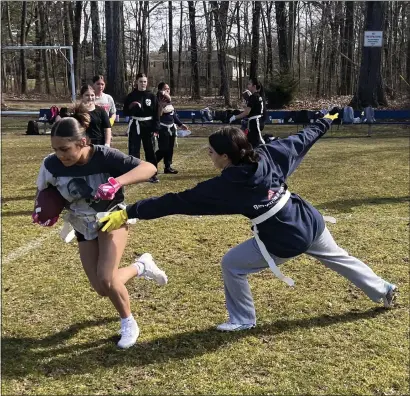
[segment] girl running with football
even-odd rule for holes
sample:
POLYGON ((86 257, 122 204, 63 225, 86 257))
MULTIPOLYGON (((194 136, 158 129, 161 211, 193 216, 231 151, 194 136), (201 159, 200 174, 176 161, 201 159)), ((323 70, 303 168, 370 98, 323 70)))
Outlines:
MULTIPOLYGON (((118 268, 124 251, 128 235, 128 226, 124 224, 116 230, 106 233, 99 230, 96 213, 118 211, 123 207, 124 195, 124 186, 144 182, 155 174, 156 168, 151 164, 108 147, 88 143, 86 132, 91 120, 89 112, 81 105, 77 105, 72 112, 72 116, 64 118, 54 124, 51 131, 51 145, 55 152, 46 157, 41 166, 37 181, 39 194, 49 186, 55 186, 66 201, 68 212, 64 219, 74 228, 78 243, 81 262, 92 287, 101 296, 109 298, 121 318, 121 338, 118 343, 118 347, 127 348, 135 344, 139 334, 139 328, 131 312, 128 292, 125 284, 134 276, 155 280, 160 285, 167 284, 166 274, 157 267, 149 253, 145 253, 132 264, 126 267, 118 268)), ((37 213, 33 213, 33 221, 44 226, 51 226, 58 220, 58 216, 43 223, 39 221, 37 213)))

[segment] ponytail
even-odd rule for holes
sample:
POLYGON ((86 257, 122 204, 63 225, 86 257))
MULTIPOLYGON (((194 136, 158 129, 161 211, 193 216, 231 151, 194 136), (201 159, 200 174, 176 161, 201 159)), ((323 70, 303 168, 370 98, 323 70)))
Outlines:
POLYGON ((233 165, 250 164, 257 163, 260 158, 257 152, 254 151, 245 134, 238 127, 227 126, 218 131, 212 133, 209 137, 210 146, 220 155, 226 154, 231 161, 233 165))
POLYGON ((81 139, 87 137, 85 132, 89 125, 91 120, 87 107, 83 103, 78 103, 68 110, 67 117, 63 118, 52 125, 51 133, 51 137, 55 136, 67 138, 71 141, 77 141, 81 139))

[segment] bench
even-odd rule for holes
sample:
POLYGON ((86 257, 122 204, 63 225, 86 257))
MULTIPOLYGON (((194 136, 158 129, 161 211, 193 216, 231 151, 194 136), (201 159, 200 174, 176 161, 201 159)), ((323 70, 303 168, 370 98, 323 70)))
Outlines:
MULTIPOLYGON (((373 125, 410 125, 410 110, 375 110, 375 116, 376 122, 369 124, 364 123, 354 124, 347 124, 350 125, 369 125, 369 129, 373 125)), ((223 123, 219 121, 211 122, 203 122, 201 116, 200 110, 177 110, 177 113, 182 122, 188 125, 196 124, 201 125, 215 125, 213 124, 223 125, 223 123)), ((283 125, 296 125, 308 124, 313 118, 310 119, 303 123, 287 122, 293 111, 283 110, 278 110, 276 111, 268 111, 267 114, 268 123, 283 125)), ((49 109, 40 109, 39 114, 38 123, 43 123, 44 129, 44 133, 46 133, 48 121, 44 116, 48 117, 49 109)), ((122 110, 118 110, 117 113, 119 120, 114 124, 128 124, 122 110)), ((361 117, 361 111, 357 110, 354 113, 354 117, 361 117)), ((309 115, 313 115, 316 111, 309 111, 309 115)), ((342 123, 341 123, 341 125, 347 125, 342 123)))

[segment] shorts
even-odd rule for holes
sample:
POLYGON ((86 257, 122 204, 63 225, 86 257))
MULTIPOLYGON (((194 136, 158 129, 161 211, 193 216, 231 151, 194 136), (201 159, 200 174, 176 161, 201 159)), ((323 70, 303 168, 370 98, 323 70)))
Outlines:
MULTIPOLYGON (((85 239, 84 235, 77 231, 75 231, 75 235, 77 239, 78 244, 79 243, 81 242, 90 241, 85 239)), ((98 240, 98 235, 96 238, 92 239, 92 241, 97 240, 98 240)))

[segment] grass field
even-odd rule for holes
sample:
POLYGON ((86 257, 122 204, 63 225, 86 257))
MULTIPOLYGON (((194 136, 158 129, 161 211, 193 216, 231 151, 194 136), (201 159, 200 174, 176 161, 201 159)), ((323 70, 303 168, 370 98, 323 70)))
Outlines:
MULTIPOLYGON (((409 391, 409 129, 379 127, 372 138, 365 138, 365 128, 353 127, 331 132, 315 145, 289 183, 290 188, 317 206, 324 214, 336 217, 338 223, 327 225, 340 245, 366 262, 381 276, 399 285, 401 293, 396 308, 387 312, 344 279, 305 255, 284 264, 283 271, 296 281, 293 291, 267 271, 250 277, 258 315, 258 327, 250 331, 230 334, 218 333, 213 327, 226 320, 220 259, 227 250, 251 236, 249 223, 240 216, 201 217, 174 216, 133 225, 122 264, 127 265, 137 255, 149 250, 169 276, 169 284, 162 288, 141 279, 129 282, 132 309, 142 331, 137 345, 126 351, 117 350, 119 323, 111 304, 91 290, 80 263, 76 242, 66 244, 57 236, 62 223, 48 230, 31 224, 36 177, 42 158, 50 152, 49 136, 22 136, 24 121, 3 119, 2 145, 2 394, 24 394, 74 395, 85 394, 169 394, 404 395, 409 391)), ((174 165, 181 172, 177 175, 160 175, 161 183, 132 186, 127 189, 127 202, 189 187, 216 174, 207 157, 205 137, 179 139, 174 165)), ((115 137, 114 146, 126 151, 125 137, 115 137)), ((192 135, 203 136, 209 129, 195 127, 192 135)), ((295 128, 280 128, 280 136, 292 132, 295 128)))

